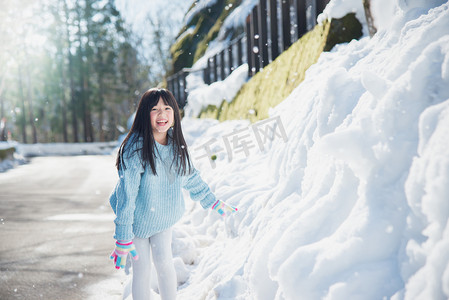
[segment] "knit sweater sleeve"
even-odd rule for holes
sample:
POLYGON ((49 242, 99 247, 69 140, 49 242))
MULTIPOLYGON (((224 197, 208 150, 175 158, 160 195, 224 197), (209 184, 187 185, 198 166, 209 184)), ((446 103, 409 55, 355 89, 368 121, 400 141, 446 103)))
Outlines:
POLYGON ((209 187, 202 179, 198 171, 193 167, 193 172, 189 175, 185 177, 183 188, 189 191, 191 199, 195 201, 199 201, 203 208, 206 209, 210 207, 215 203, 216 199, 215 195, 211 191, 209 187))
POLYGON ((125 163, 125 167, 121 166, 119 173, 119 181, 116 190, 116 217, 114 221, 116 227, 114 238, 118 240, 130 240, 134 238, 133 229, 135 203, 139 190, 141 178, 144 171, 140 158, 140 152, 137 148, 139 143, 133 143, 132 146, 123 153, 123 162, 125 163))

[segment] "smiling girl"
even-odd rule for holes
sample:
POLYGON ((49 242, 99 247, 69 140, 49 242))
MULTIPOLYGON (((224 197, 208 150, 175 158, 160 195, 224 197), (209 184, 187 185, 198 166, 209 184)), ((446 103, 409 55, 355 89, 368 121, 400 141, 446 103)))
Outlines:
POLYGON ((117 269, 125 267, 127 255, 131 254, 133 258, 133 271, 132 294, 134 300, 150 299, 151 252, 158 277, 159 291, 162 300, 176 299, 177 282, 171 250, 172 234, 172 227, 183 215, 185 208, 181 188, 187 189, 193 201, 198 201, 204 209, 211 207, 222 215, 238 210, 217 199, 191 163, 181 128, 181 119, 177 103, 171 92, 165 89, 153 88, 144 93, 140 101, 132 127, 119 149, 116 162, 119 178, 109 200, 116 217, 114 221, 116 245, 111 256, 117 269))

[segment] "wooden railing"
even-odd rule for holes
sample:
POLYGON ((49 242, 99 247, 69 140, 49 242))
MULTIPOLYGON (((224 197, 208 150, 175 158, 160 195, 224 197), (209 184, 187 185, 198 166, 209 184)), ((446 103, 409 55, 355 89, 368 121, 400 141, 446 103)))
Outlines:
POLYGON ((232 41, 222 50, 208 58, 207 65, 204 69, 194 70, 186 68, 172 75, 167 77, 168 89, 172 91, 182 109, 185 105, 187 100, 186 77, 190 72, 202 72, 204 82, 208 84, 225 79, 235 69, 244 63, 248 63, 248 76, 252 76, 275 59, 281 53, 287 49, 297 40, 316 25, 316 18, 323 11, 329 0, 260 0, 258 5, 254 7, 246 19, 245 34, 232 41))

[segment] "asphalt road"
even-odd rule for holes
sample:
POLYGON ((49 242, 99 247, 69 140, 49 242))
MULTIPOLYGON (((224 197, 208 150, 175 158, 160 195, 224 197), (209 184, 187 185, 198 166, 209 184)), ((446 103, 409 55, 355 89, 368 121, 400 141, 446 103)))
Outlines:
POLYGON ((0 300, 13 299, 121 299, 120 277, 125 273, 116 271, 108 257, 113 248, 113 215, 108 203, 108 197, 117 179, 113 156, 74 156, 70 157, 39 157, 31 159, 30 163, 15 168, 0 174, 0 300))

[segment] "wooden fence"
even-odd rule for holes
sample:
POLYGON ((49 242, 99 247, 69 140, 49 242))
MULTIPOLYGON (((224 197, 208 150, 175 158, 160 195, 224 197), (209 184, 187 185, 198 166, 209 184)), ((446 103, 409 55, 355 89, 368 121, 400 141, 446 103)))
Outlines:
MULTIPOLYGON (((193 72, 202 72, 204 83, 209 84, 224 79, 235 69, 244 63, 248 64, 248 75, 252 76, 275 59, 278 55, 287 49, 297 40, 316 25, 316 18, 323 11, 329 0, 260 0, 258 5, 254 7, 246 19, 245 34, 235 39, 224 49, 208 58, 206 68, 193 72)), ((185 106, 188 94, 186 88, 186 76, 193 70, 186 68, 166 78, 168 89, 172 91, 181 108, 185 106)))

